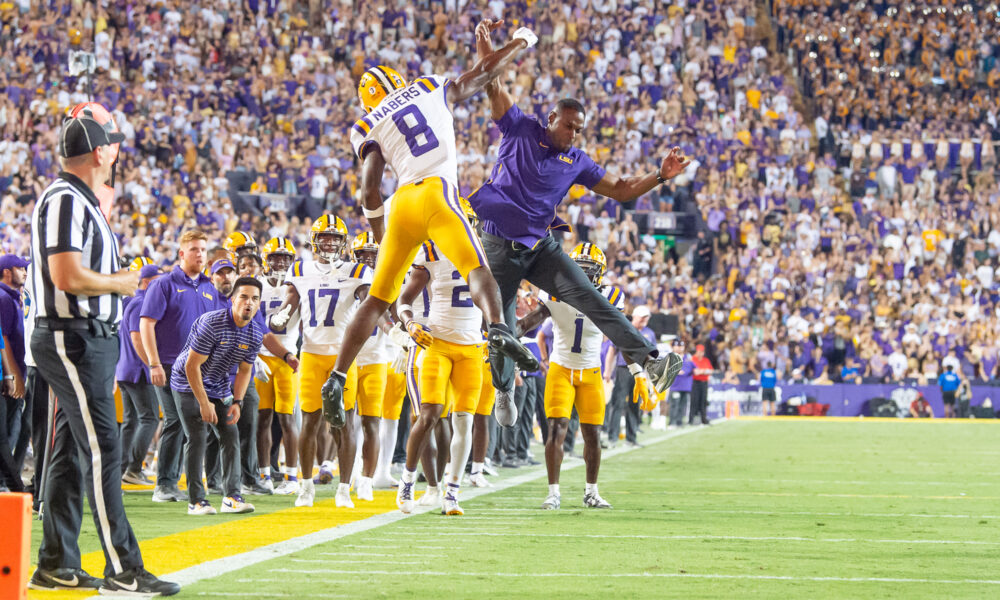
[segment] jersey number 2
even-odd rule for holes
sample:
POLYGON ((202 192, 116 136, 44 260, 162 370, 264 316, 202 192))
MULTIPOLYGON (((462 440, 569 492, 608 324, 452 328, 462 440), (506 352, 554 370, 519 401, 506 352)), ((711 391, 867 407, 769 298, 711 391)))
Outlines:
POLYGON ((418 157, 438 147, 439 141, 429 126, 425 117, 415 105, 411 105, 393 114, 392 119, 398 130, 404 137, 413 157, 418 157), (423 142, 418 138, 423 133, 423 142))
MULTIPOLYGON (((470 287, 467 285, 453 287, 452 302, 452 307, 461 308, 465 308, 472 307, 474 304, 470 294, 470 287)), ((462 278, 459 272, 457 270, 452 272, 452 280, 461 280, 462 278)))

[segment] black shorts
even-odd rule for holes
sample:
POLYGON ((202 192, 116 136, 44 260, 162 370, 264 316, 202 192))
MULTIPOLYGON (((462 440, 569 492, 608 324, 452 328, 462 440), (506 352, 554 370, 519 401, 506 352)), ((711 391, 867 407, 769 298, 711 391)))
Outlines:
POLYGON ((763 402, 776 402, 776 392, 774 388, 761 388, 761 398, 763 402))
POLYGON ((954 405, 956 401, 956 392, 950 391, 952 392, 944 391, 942 393, 942 400, 944 404, 949 405, 954 405))

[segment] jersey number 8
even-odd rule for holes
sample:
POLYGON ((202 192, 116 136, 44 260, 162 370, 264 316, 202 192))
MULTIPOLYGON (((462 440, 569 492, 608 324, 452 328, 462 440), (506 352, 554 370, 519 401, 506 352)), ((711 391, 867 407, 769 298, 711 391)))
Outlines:
POLYGON ((429 126, 424 116, 414 104, 392 115, 393 121, 399 131, 404 137, 413 157, 418 157, 438 147, 439 141, 429 126), (422 141, 418 138, 422 133, 424 137, 422 141))

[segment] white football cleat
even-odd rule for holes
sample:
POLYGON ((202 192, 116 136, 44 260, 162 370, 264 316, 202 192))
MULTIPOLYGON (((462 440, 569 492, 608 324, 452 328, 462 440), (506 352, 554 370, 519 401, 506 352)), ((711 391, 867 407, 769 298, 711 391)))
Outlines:
POLYGON ((305 479, 300 482, 300 486, 297 498, 295 502, 295 507, 309 507, 313 506, 315 495, 315 489, 314 484, 310 479, 305 479))
POLYGON ((235 494, 223 499, 221 511, 223 513, 241 514, 246 513, 252 513, 255 509, 253 505, 244 501, 241 495, 235 494))
POLYGON ((354 504, 350 496, 350 487, 342 485, 339 486, 335 496, 335 503, 337 508, 354 508, 354 504))
POLYGON ((470 484, 474 487, 485 488, 489 488, 494 486, 486 478, 483 472, 478 472, 469 475, 469 480, 470 484))
POLYGON ((398 481, 389 474, 387 473, 376 473, 372 481, 373 489, 394 489, 398 487, 398 481))
POLYGON ((447 493, 444 498, 442 504, 442 514, 453 516, 459 516, 464 515, 464 510, 459 506, 457 498, 451 493, 447 493))
POLYGON ((373 479, 366 477, 359 477, 357 488, 357 496, 359 500, 370 501, 374 501, 373 490, 373 479))
POLYGON ((277 487, 274 488, 274 495, 294 495, 299 493, 300 487, 298 480, 290 481, 292 480, 286 480, 279 483, 277 487))
POLYGON ((415 505, 413 494, 414 483, 407 483, 402 480, 400 480, 397 493, 396 503, 401 512, 409 514, 413 512, 415 505))
POLYGON ((596 492, 589 494, 585 494, 584 499, 584 506, 590 508, 612 508, 612 505, 606 501, 596 492))
POLYGON ((213 515, 217 514, 216 509, 206 500, 202 500, 195 504, 189 504, 188 507, 187 514, 199 516, 208 515, 213 515))
POLYGON ((441 499, 438 487, 434 487, 428 486, 421 498, 417 503, 420 506, 429 506, 431 507, 439 505, 441 499))
POLYGON ((541 508, 547 510, 555 510, 560 509, 561 505, 561 499, 560 495, 556 494, 549 494, 543 503, 541 508))

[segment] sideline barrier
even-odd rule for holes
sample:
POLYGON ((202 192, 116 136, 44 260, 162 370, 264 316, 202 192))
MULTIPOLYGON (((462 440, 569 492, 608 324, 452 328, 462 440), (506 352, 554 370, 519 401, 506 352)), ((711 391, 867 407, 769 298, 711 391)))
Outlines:
POLYGON ((28 580, 30 538, 31 534, 31 516, 32 512, 31 495, 23 493, 0 493, 0 522, 3 533, 3 541, 0 545, 0 598, 7 600, 25 600, 27 596, 26 584, 28 580))

